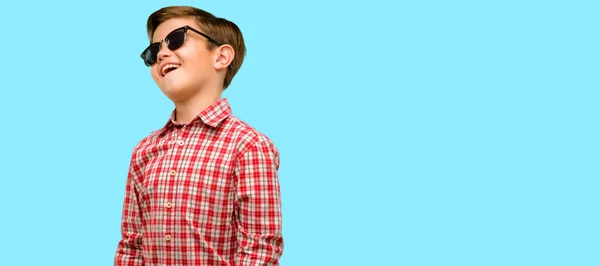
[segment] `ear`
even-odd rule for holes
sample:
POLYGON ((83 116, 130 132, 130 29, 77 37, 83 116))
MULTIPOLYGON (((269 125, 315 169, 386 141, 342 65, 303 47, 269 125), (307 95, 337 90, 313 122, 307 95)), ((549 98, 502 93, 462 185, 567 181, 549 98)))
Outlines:
POLYGON ((226 44, 217 48, 215 52, 216 52, 216 59, 214 63, 214 67, 216 70, 227 69, 232 62, 235 56, 235 53, 231 45, 226 44))

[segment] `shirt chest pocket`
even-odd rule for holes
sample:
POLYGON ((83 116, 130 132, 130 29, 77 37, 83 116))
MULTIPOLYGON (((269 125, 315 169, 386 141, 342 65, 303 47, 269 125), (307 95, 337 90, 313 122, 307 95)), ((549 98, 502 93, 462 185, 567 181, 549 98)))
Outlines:
POLYGON ((188 192, 181 195, 186 207, 185 214, 187 220, 195 224, 207 227, 219 226, 229 224, 232 219, 234 204, 234 193, 231 179, 229 176, 198 173, 194 173, 185 178, 182 183, 181 190, 188 192))

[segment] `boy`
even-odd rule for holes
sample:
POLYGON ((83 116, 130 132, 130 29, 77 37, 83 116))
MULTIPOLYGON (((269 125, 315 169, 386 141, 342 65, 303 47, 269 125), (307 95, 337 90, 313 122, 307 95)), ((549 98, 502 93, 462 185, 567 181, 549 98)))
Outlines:
POLYGON ((277 265, 283 250, 280 191, 278 179, 279 153, 271 140, 233 115, 226 99, 221 99, 222 92, 229 84, 241 65, 245 54, 245 44, 240 30, 234 23, 194 7, 165 7, 151 14, 146 25, 151 45, 142 53, 142 57, 158 87, 175 105, 175 109, 165 126, 139 142, 134 149, 129 170, 123 209, 122 234, 115 256, 115 265, 277 265))

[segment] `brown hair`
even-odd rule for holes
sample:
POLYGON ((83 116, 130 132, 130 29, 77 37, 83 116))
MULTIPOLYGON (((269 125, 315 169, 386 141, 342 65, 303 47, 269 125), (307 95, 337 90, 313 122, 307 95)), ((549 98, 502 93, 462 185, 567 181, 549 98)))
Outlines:
MULTIPOLYGON (((190 16, 195 18, 199 25, 201 31, 222 44, 228 44, 232 46, 235 53, 234 58, 226 74, 223 85, 223 89, 226 89, 241 66, 245 55, 245 43, 241 32, 236 24, 223 18, 219 18, 206 11, 190 6, 172 6, 159 9, 150 15, 147 22, 147 32, 151 43, 153 35, 159 25, 169 19, 173 18, 190 16)), ((211 42, 207 42, 207 47, 210 51, 217 47, 211 42)))

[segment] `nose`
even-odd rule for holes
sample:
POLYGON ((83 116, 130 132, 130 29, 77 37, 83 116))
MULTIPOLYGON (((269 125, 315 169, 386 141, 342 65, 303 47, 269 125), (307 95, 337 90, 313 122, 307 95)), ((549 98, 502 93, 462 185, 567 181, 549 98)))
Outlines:
POLYGON ((163 58, 168 57, 172 55, 172 51, 168 49, 167 44, 163 41, 160 48, 159 52, 157 54, 157 58, 160 62, 162 59, 163 58))

